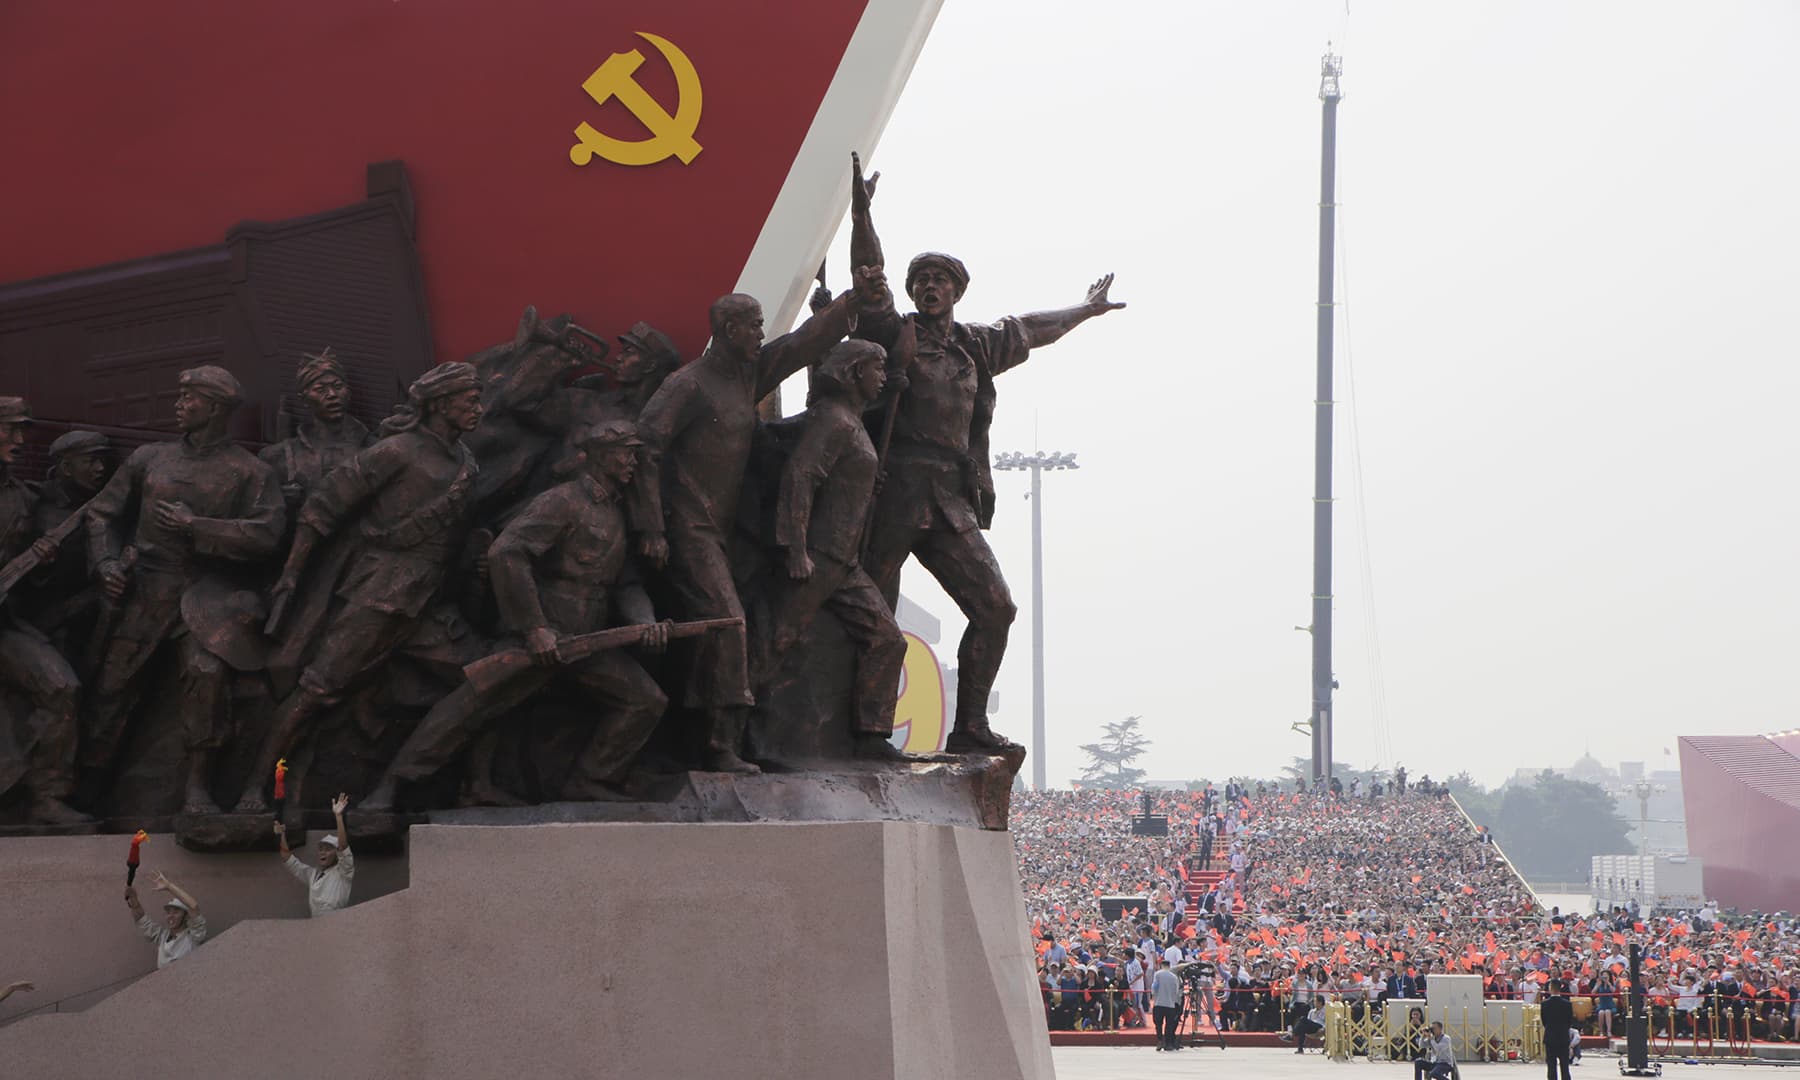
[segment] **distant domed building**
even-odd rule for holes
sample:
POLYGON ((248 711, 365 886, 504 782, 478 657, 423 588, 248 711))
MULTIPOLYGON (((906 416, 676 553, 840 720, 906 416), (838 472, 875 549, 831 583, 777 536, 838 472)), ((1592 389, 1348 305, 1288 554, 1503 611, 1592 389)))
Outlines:
POLYGON ((1574 762, 1564 774, 1570 779, 1604 785, 1616 778, 1616 771, 1608 768, 1589 753, 1585 753, 1574 762))

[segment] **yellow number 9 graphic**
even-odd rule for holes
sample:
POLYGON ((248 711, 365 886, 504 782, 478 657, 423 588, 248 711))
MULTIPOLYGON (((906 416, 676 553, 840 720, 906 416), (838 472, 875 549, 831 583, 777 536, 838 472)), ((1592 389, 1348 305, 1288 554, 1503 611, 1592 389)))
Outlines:
POLYGON ((909 753, 934 753, 942 750, 946 736, 944 683, 941 668, 931 648, 924 640, 909 632, 903 634, 907 645, 895 719, 894 744, 909 753))

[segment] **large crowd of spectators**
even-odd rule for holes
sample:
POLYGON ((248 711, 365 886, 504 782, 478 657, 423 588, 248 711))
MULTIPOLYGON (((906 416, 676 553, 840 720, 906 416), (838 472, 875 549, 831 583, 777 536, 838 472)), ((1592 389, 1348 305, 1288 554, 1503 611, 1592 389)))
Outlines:
POLYGON ((1132 818, 1144 811, 1142 792, 1089 790, 1016 793, 1011 824, 1045 1005, 1053 1029, 1147 1025, 1155 972, 1167 965, 1188 985, 1188 1006, 1221 1030, 1304 1032, 1323 1001, 1343 1000, 1359 1013, 1393 999, 1418 999, 1434 973, 1479 974, 1487 997, 1539 1002, 1552 978, 1566 982, 1579 1027, 1590 1034, 1623 1034, 1628 946, 1638 944, 1654 1036, 1726 1035, 1726 1025, 1759 1039, 1800 1040, 1800 920, 1793 916, 1621 908, 1588 914, 1544 909, 1501 855, 1492 835, 1474 827, 1441 787, 1424 784, 1380 790, 1297 790, 1294 784, 1235 781, 1217 789, 1153 792, 1154 813, 1168 817, 1167 836, 1133 835, 1132 818), (1190 911, 1188 880, 1217 882, 1199 890, 1190 911))

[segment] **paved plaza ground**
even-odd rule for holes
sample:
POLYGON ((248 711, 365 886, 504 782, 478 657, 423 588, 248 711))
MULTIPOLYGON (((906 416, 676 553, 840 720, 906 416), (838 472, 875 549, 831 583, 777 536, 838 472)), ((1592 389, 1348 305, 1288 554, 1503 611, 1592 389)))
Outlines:
MULTIPOLYGON (((1252 1080, 1292 1078, 1330 1078, 1334 1080, 1410 1080, 1412 1071, 1409 1062, 1336 1062, 1317 1054, 1297 1055, 1290 1050, 1191 1048, 1173 1054, 1158 1052, 1153 1047, 1057 1047, 1052 1050, 1058 1080, 1146 1080, 1157 1077, 1205 1076, 1252 1080)), ((1736 1077, 1780 1076, 1800 1078, 1800 1063, 1746 1066, 1734 1064, 1698 1065, 1665 1064, 1663 1075, 1668 1080, 1729 1080, 1736 1077)), ((1533 1080, 1544 1075, 1543 1063, 1486 1064, 1468 1063, 1460 1067, 1465 1080, 1533 1080)), ((1590 1052, 1570 1074, 1576 1080, 1601 1080, 1618 1077, 1618 1058, 1590 1052)))

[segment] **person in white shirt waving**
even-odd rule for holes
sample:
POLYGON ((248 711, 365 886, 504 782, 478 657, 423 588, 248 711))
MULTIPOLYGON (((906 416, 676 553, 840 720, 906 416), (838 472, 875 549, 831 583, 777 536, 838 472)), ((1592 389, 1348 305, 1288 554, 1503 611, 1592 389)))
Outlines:
POLYGON ((273 828, 279 839, 279 854, 289 872, 307 886, 310 912, 314 918, 340 909, 349 904, 354 874, 354 859, 349 845, 344 814, 350 802, 347 794, 341 793, 331 804, 335 818, 336 832, 322 836, 317 847, 318 867, 308 866, 292 853, 287 844, 284 825, 278 821, 273 828))
POLYGON ((207 936, 206 920, 199 910, 198 903, 192 896, 158 872, 153 883, 156 890, 170 893, 170 899, 165 903, 163 926, 152 922, 141 907, 135 887, 128 886, 125 895, 126 902, 140 930, 146 938, 158 944, 157 967, 162 968, 192 952, 207 936))

